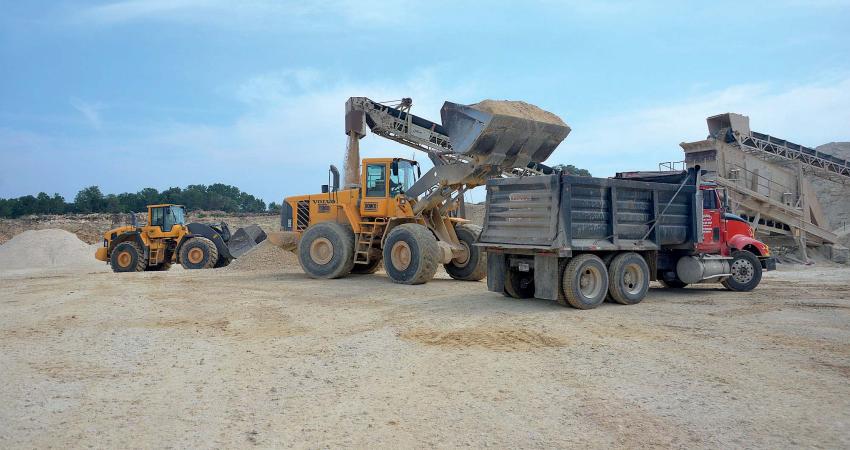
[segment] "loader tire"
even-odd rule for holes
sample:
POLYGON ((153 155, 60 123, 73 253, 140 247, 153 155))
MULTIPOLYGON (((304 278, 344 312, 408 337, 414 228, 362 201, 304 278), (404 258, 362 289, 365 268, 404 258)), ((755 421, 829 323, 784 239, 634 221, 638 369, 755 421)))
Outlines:
POLYGON ((382 258, 377 258, 366 264, 355 264, 350 272, 353 274, 373 274, 381 268, 382 258))
POLYGON ((150 271, 166 271, 170 270, 172 263, 170 262, 166 262, 168 263, 163 263, 155 265, 150 266, 145 270, 150 271))
POLYGON ((344 226, 335 222, 322 222, 310 226, 305 230, 298 243, 297 251, 299 263, 306 274, 312 278, 329 279, 341 278, 349 274, 354 266, 354 235, 350 227, 344 226))
POLYGON ((219 257, 218 249, 212 241, 203 237, 196 236, 191 238, 180 247, 180 262, 183 267, 188 270, 193 269, 207 269, 212 268, 217 264, 219 257))
POLYGON ((486 252, 480 247, 474 245, 483 229, 479 226, 470 224, 460 224, 455 227, 456 234, 461 245, 467 249, 467 256, 462 262, 455 259, 444 265, 446 272, 454 279, 468 281, 479 281, 485 277, 487 264, 486 259, 486 252))
POLYGON ((592 309, 597 307, 605 300, 608 289, 608 272, 603 261, 598 256, 591 254, 582 254, 573 258, 567 263, 562 276, 562 288, 566 301, 572 306, 578 309, 592 309))
POLYGON ((422 225, 409 223, 397 226, 390 231, 384 244, 383 254, 384 266, 389 278, 396 283, 413 285, 426 283, 434 277, 440 257, 440 251, 436 239, 430 231, 422 225))
POLYGON ((118 244, 112 252, 110 258, 110 266, 114 272, 139 272, 144 271, 147 267, 148 260, 140 246, 136 242, 126 241, 118 244))
POLYGON ((617 255, 611 260, 608 271, 608 293, 611 299, 618 303, 625 305, 632 305, 641 302, 645 297, 649 287, 650 278, 648 265, 642 256, 633 252, 628 252, 617 255))
POLYGON ((761 263, 756 255, 748 251, 736 251, 732 253, 731 270, 731 276, 722 281, 723 286, 730 290, 740 292, 747 292, 753 290, 760 282, 762 275, 762 268, 761 263))

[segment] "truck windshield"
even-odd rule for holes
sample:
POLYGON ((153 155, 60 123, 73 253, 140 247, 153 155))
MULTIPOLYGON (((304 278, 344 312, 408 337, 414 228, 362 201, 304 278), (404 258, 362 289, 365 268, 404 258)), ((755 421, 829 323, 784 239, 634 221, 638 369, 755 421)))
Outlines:
POLYGON ((184 208, 177 206, 172 206, 166 209, 165 221, 164 222, 163 231, 170 231, 175 224, 184 224, 184 208))
POLYGON ((403 194, 411 187, 415 180, 414 175, 414 168, 412 163, 408 161, 401 160, 397 161, 398 169, 398 174, 391 174, 391 180, 390 193, 391 197, 395 197, 397 195, 403 194))

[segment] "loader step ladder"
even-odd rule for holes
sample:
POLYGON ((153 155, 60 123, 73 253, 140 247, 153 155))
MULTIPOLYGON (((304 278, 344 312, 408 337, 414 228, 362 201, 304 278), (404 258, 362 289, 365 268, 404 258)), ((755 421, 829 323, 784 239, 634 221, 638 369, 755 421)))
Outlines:
POLYGON ((385 218, 375 218, 374 221, 360 222, 361 230, 357 237, 355 248, 355 264, 368 264, 370 260, 369 255, 375 243, 376 237, 380 237, 384 228, 387 224, 385 218))

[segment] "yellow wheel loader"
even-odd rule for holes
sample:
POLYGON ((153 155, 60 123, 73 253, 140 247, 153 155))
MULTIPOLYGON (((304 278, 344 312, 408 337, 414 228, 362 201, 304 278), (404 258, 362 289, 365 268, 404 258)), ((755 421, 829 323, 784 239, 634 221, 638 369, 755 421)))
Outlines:
POLYGON ((115 228, 104 233, 103 246, 96 251, 96 259, 109 263, 114 272, 160 271, 169 269, 174 261, 180 264, 186 269, 199 269, 223 267, 227 265, 234 259, 246 253, 265 239, 266 235, 258 225, 252 225, 239 229, 232 235, 225 221, 214 224, 192 223, 185 224, 185 210, 183 206, 171 204, 148 205, 147 223, 138 227, 132 214, 132 225, 115 228))
POLYGON ((554 115, 522 102, 494 102, 469 106, 446 102, 441 111, 443 125, 410 114, 411 99, 404 99, 396 106, 384 105, 362 97, 352 97, 346 104, 346 133, 349 137, 345 171, 345 186, 340 190, 338 169, 331 165, 332 182, 322 187, 322 193, 289 197, 282 202, 281 227, 285 236, 272 235, 270 239, 279 244, 289 242, 305 272, 313 278, 339 278, 350 274, 374 273, 382 264, 391 281, 404 284, 420 284, 429 281, 441 263, 452 278, 460 280, 480 280, 486 276, 486 254, 475 244, 482 229, 463 218, 463 195, 467 190, 485 183, 489 177, 526 175, 548 170, 541 164, 568 134, 570 128, 554 115), (416 161, 400 158, 359 159, 359 139, 365 136, 367 127, 375 134, 426 152, 435 166, 423 175, 416 161))

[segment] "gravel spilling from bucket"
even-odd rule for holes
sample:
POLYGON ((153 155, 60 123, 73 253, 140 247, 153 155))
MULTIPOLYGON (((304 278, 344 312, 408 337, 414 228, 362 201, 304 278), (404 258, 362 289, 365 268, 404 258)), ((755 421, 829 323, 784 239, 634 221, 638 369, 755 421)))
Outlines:
POLYGON ((284 250, 266 241, 258 244, 255 249, 235 260, 225 270, 253 271, 258 270, 273 270, 290 271, 294 269, 300 270, 301 269, 295 254, 289 251, 284 250))

